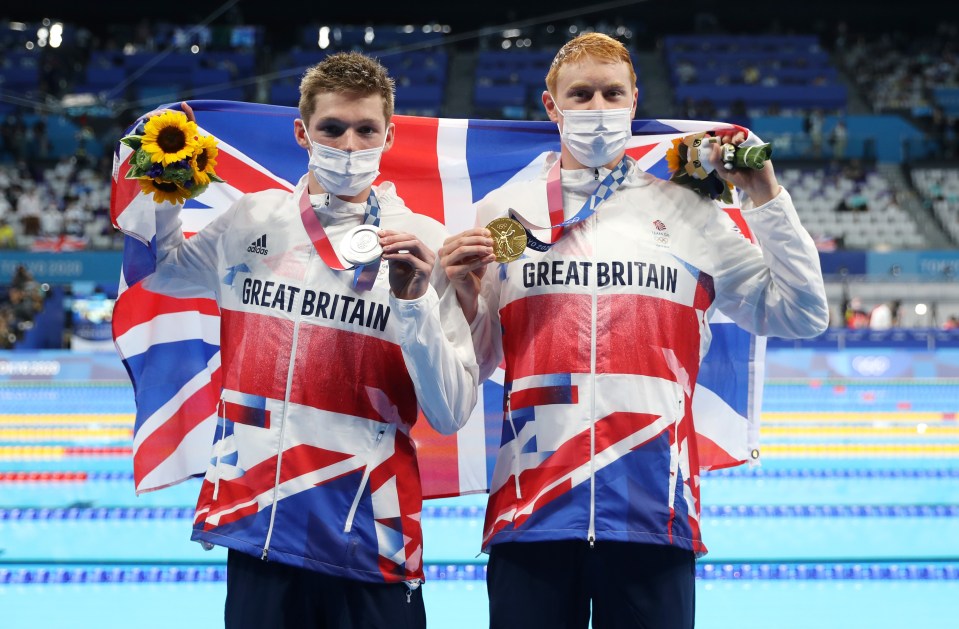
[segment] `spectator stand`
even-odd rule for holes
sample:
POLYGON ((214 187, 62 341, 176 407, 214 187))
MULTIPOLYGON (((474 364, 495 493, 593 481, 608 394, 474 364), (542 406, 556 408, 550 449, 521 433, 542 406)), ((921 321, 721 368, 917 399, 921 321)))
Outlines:
POLYGON ((664 37, 664 52, 678 107, 694 105, 701 110, 711 104, 721 118, 727 118, 732 114, 755 116, 774 110, 781 114, 796 115, 815 109, 833 113, 845 112, 847 102, 846 87, 839 82, 838 72, 814 35, 733 36, 721 35, 691 35, 664 37))
POLYGON ((887 112, 907 113, 919 117, 929 115, 934 103, 948 109, 950 93, 937 91, 943 88, 956 88, 959 83, 959 59, 956 54, 955 44, 959 31, 955 22, 942 21, 932 30, 919 37, 901 32, 885 32, 879 35, 854 37, 851 43, 842 47, 839 52, 840 61, 855 79, 859 88, 866 96, 874 111, 878 113, 887 112), (945 96, 946 102, 939 101, 945 96))
POLYGON ((123 56, 123 69, 126 74, 125 81, 131 81, 131 96, 137 107, 142 109, 187 98, 230 100, 249 100, 253 93, 249 86, 238 86, 230 69, 225 67, 210 67, 201 63, 201 57, 192 52, 178 52, 162 55, 150 52, 139 52, 123 56))
MULTIPOLYGON (((512 43, 509 48, 482 51, 478 54, 473 91, 473 104, 476 117, 485 118, 529 119, 546 119, 542 101, 542 94, 546 87, 545 79, 557 50, 535 50, 516 46, 527 46, 530 39, 519 39, 520 44, 512 43)), ((637 76, 637 86, 640 90, 639 101, 643 98, 641 81, 637 76)), ((635 69, 639 71, 634 54, 631 50, 635 69)), ((504 39, 504 44, 512 40, 504 39)))
POLYGON ((269 90, 269 103, 295 106, 299 98, 299 81, 304 71, 327 56, 336 52, 356 50, 374 56, 386 67, 396 84, 396 113, 412 115, 439 116, 445 99, 449 61, 447 52, 439 47, 444 34, 449 32, 449 26, 436 24, 423 26, 403 25, 367 27, 349 25, 313 26, 303 28, 299 45, 286 53, 277 56, 272 65, 273 70, 269 90))
POLYGON ((922 197, 924 202, 931 210, 936 218, 955 243, 959 243, 959 167, 955 166, 939 165, 935 166, 917 166, 910 169, 912 182, 922 197))
POLYGON ((804 227, 821 243, 832 243, 822 248, 879 249, 911 249, 924 248, 927 244, 912 214, 901 208, 890 182, 875 169, 853 160, 842 166, 790 166, 788 161, 777 164, 777 176, 793 197, 804 227))
MULTIPOLYGON (((41 66, 41 52, 37 51, 19 51, 6 53, 0 63, 0 90, 6 93, 27 96, 38 93, 40 88, 41 66)), ((13 109, 7 105, 7 111, 13 109)))
POLYGON ((955 77, 949 82, 952 84, 934 87, 932 90, 932 101, 933 105, 940 107, 947 116, 954 117, 959 116, 959 84, 959 77, 955 77))
POLYGON ((772 141, 774 145, 774 159, 856 159, 887 163, 901 163, 904 159, 934 154, 936 150, 935 146, 922 131, 909 121, 897 115, 824 115, 822 121, 822 135, 818 153, 812 137, 806 129, 805 118, 801 116, 764 115, 751 117, 750 126, 764 141, 772 141), (840 153, 832 139, 834 131, 840 120, 844 123, 846 130, 845 140, 840 153))
POLYGON ((837 43, 837 57, 849 76, 853 77, 873 112, 899 115, 908 119, 927 132, 928 136, 920 142, 909 142, 906 158, 911 161, 928 157, 955 159, 959 156, 959 60, 955 45, 959 31, 956 22, 942 21, 920 37, 900 32, 886 32, 876 35, 852 37, 837 43), (934 151, 929 150, 929 145, 934 145, 934 151))
POLYGON ((6 242, 21 249, 53 251, 75 250, 89 248, 107 249, 121 246, 122 236, 111 227, 109 214, 110 179, 92 165, 77 159, 75 155, 66 153, 37 171, 38 178, 24 168, 9 163, 0 165, 0 190, 3 194, 0 204, 0 227, 6 235, 0 246, 6 242))
MULTIPOLYGON (((50 322, 45 320, 52 313, 62 313, 62 304, 58 301, 46 309, 50 287, 36 282, 30 272, 23 266, 18 266, 8 286, 0 286, 0 349, 10 349, 27 346, 39 347, 52 342, 48 337, 50 333, 50 322)), ((60 339, 56 339, 54 347, 60 348, 60 339)), ((62 323, 58 328, 62 330, 62 323)))
POLYGON ((473 103, 476 117, 487 118, 528 119, 535 112, 542 112, 541 94, 545 88, 545 78, 556 51, 516 48, 482 51, 478 54, 473 89, 473 103))
POLYGON ((391 53, 387 51, 379 53, 373 53, 387 69, 396 84, 396 93, 397 113, 427 116, 439 116, 444 102, 448 71, 448 56, 445 50, 420 50, 403 53, 391 53))

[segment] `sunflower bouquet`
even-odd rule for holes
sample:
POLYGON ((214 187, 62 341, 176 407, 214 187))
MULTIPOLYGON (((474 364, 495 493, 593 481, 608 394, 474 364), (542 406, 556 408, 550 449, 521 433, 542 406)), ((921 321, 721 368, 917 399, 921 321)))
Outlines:
MULTIPOLYGON (((687 187, 702 195, 728 204, 732 202, 732 184, 720 178, 716 173, 711 162, 707 158, 710 144, 720 143, 719 138, 708 136, 704 133, 697 133, 673 140, 671 148, 667 150, 666 159, 671 181, 687 187)), ((746 147, 729 144, 722 145, 722 157, 723 167, 728 170, 740 168, 762 169, 772 153, 772 147, 769 143, 746 147)))
POLYGON ((183 112, 165 111, 147 118, 136 126, 133 133, 124 137, 120 141, 135 151, 130 160, 131 167, 125 178, 137 180, 144 194, 152 194, 155 202, 160 203, 166 201, 176 204, 195 197, 205 191, 211 182, 223 182, 214 172, 218 151, 214 137, 200 135, 196 123, 188 119, 183 112))

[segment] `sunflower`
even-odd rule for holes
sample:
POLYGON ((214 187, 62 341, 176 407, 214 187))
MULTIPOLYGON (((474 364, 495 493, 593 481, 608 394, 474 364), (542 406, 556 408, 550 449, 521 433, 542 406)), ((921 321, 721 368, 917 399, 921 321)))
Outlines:
POLYGON ((187 119, 184 113, 169 111, 149 119, 144 128, 142 139, 141 148, 149 154, 153 162, 157 162, 165 166, 177 161, 189 158, 196 149, 199 138, 199 134, 195 123, 187 119))
POLYGON ((210 184, 211 176, 215 176, 216 159, 218 155, 218 150, 216 146, 216 140, 211 136, 201 136, 197 142, 196 151, 191 160, 191 164, 194 174, 193 179, 197 185, 201 186, 210 184))
POLYGON ((168 182, 150 178, 141 178, 137 180, 144 194, 153 194, 153 199, 155 203, 160 203, 167 201, 173 204, 177 204, 182 203, 185 199, 190 198, 190 192, 177 184, 172 182, 168 182))

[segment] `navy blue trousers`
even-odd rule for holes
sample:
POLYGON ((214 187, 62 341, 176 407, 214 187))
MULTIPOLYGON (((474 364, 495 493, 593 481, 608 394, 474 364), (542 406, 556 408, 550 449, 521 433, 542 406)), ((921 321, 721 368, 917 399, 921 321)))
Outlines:
POLYGON ((592 612, 592 629, 693 629, 695 613, 695 558, 691 551, 669 546, 635 543, 597 542, 592 549, 586 541, 558 541, 554 542, 502 543, 491 547, 487 578, 490 606, 490 629, 587 629, 592 612))
POLYGON ((227 595, 225 609, 225 628, 231 629, 425 629, 426 622, 422 588, 412 590, 404 583, 370 583, 329 576, 305 569, 267 561, 230 549, 227 566, 227 595))

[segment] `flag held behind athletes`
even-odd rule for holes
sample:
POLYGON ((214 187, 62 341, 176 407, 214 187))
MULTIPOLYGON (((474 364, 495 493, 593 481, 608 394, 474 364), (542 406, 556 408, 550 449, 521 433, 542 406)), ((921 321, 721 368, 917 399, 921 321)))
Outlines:
MULTIPOLYGON (((152 200, 139 193, 137 182, 124 179, 132 150, 119 143, 115 155, 111 211, 114 224, 127 235, 113 329, 115 343, 133 384, 137 408, 134 435, 134 474, 137 493, 158 489, 206 472, 220 391, 219 312, 210 295, 183 294, 177 298, 147 292, 139 282, 156 269, 155 223, 152 200)), ((560 149, 556 125, 547 122, 468 120, 395 116, 397 142, 383 157, 380 179, 393 181, 409 208, 443 222, 452 234, 474 225, 474 203, 506 182, 534 177, 546 153, 560 149)), ((292 189, 306 169, 307 155, 291 140, 296 108, 221 101, 192 101, 201 129, 219 139, 218 172, 227 182, 212 185, 201 197, 187 202, 181 215, 186 235, 195 233, 243 194, 270 188, 292 189)), ((701 370, 693 407, 703 468, 737 465, 758 457, 758 419, 761 400, 764 339, 747 334, 725 318, 716 315, 711 322, 713 342, 701 370)), ((456 436, 440 436, 421 420, 414 429, 426 498, 488 491, 502 413, 502 370, 483 385, 473 417, 456 436)), ((641 168, 660 177, 668 177, 664 155, 672 139, 693 132, 725 126, 709 121, 635 120, 628 151, 641 168)), ((746 237, 750 234, 736 208, 726 208, 746 237)))

